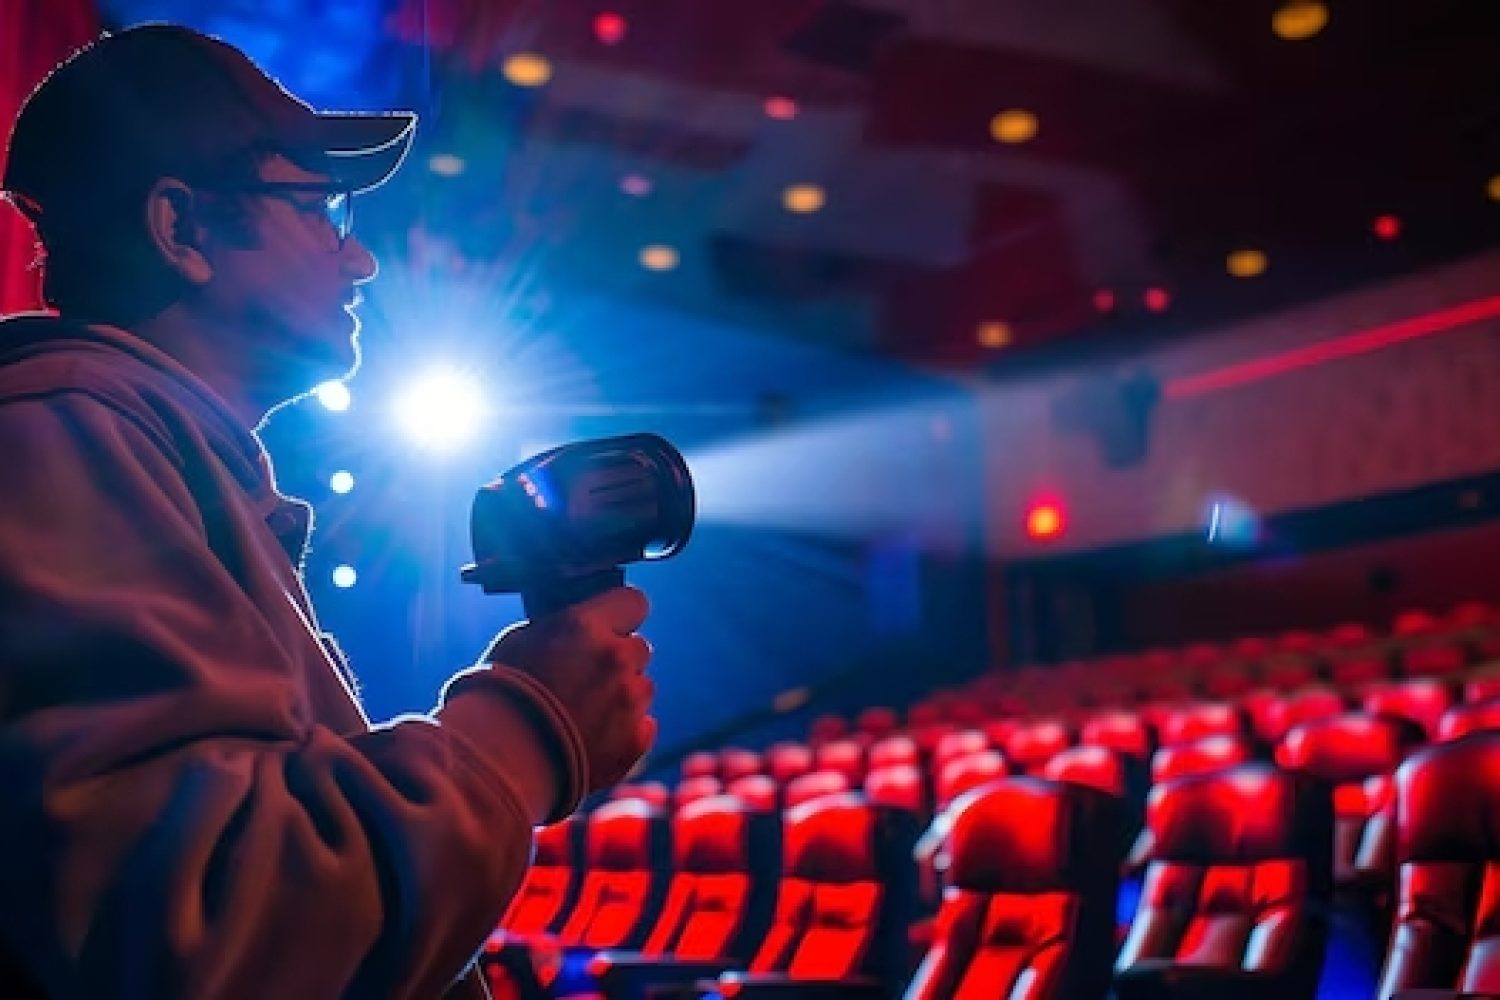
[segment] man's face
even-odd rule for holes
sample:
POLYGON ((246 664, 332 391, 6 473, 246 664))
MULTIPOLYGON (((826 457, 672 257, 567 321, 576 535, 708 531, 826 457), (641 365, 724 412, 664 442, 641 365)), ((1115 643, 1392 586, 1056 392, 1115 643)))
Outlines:
POLYGON ((259 180, 279 184, 308 184, 307 190, 281 189, 242 195, 245 239, 217 240, 211 254, 214 278, 204 289, 205 303, 227 327, 244 333, 244 349, 255 351, 262 368, 275 370, 286 398, 300 394, 322 382, 348 375, 358 364, 358 321, 352 310, 357 295, 356 286, 371 279, 378 270, 373 256, 351 233, 341 247, 324 207, 328 194, 337 193, 328 176, 307 170, 279 155, 260 164, 259 180), (323 191, 311 186, 329 184, 323 191))

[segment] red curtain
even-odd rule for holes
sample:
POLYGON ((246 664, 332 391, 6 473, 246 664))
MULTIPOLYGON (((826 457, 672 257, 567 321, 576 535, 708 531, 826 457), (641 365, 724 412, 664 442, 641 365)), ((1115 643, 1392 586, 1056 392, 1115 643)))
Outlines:
MULTIPOLYGON (((59 61, 97 36, 101 27, 94 0, 3 0, 0 4, 0 137, 7 139, 22 101, 59 61)), ((30 267, 35 257, 35 240, 31 228, 8 203, 0 205, 0 314, 39 307, 39 276, 30 267)), ((4 149, 0 149, 0 170, 4 164, 4 149)))

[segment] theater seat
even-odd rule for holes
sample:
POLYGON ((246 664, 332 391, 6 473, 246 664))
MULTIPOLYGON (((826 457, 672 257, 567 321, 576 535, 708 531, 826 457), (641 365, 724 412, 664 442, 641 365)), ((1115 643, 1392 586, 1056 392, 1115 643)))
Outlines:
POLYGON ((1473 704, 1456 705, 1445 712, 1440 721, 1437 739, 1444 742, 1454 740, 1471 732, 1500 729, 1500 698, 1473 704))
POLYGON ((1411 720, 1420 724, 1429 737, 1436 738, 1442 714, 1454 703, 1452 694, 1444 683, 1430 678, 1375 684, 1365 691, 1362 704, 1365 711, 1375 715, 1390 715, 1411 720))
POLYGON ((865 709, 856 718, 855 729, 874 740, 878 740, 894 733, 900 724, 899 714, 893 709, 882 705, 865 709))
POLYGON ((1256 734, 1267 745, 1275 745, 1294 727, 1303 723, 1338 715, 1348 710, 1344 698, 1332 688, 1319 685, 1304 688, 1253 708, 1245 706, 1251 711, 1256 734), (1260 718, 1253 718, 1258 710, 1260 718))
POLYGON ((666 808, 672 802, 672 794, 665 784, 655 781, 619 784, 609 794, 610 800, 629 799, 640 799, 660 808, 666 808))
POLYGON ((720 751, 718 758, 719 762, 718 776, 721 782, 726 785, 730 782, 743 777, 760 773, 762 765, 761 755, 751 750, 731 747, 720 751))
POLYGON ((706 751, 691 752, 683 758, 680 767, 680 777, 685 780, 701 777, 718 777, 719 760, 717 754, 706 751))
POLYGON ((537 830, 535 835, 533 859, 522 883, 500 923, 500 928, 510 934, 530 935, 554 932, 560 928, 577 896, 579 884, 578 848, 582 824, 573 816, 560 822, 537 830))
POLYGON ((1327 937, 1327 910, 1331 894, 1332 803, 1327 785, 1256 762, 1227 770, 1181 778, 1153 789, 1148 801, 1148 827, 1155 843, 1138 908, 1116 963, 1116 987, 1119 1000, 1203 998, 1207 1000, 1314 1000, 1327 937))
POLYGON ((674 807, 679 809, 697 800, 722 794, 723 785, 718 778, 706 775, 682 780, 673 792, 672 799, 674 807))
POLYGON ((814 771, 793 780, 783 791, 783 807, 789 809, 799 806, 815 799, 848 791, 852 787, 848 778, 842 773, 835 771, 814 771))
POLYGON ((950 882, 937 920, 933 944, 905 994, 907 1000, 978 1000, 998 997, 1031 1000, 1096 1000, 1105 996, 1110 984, 1109 967, 1114 948, 1114 912, 1118 867, 1096 844, 1119 839, 1117 801, 1091 788, 1013 776, 968 794, 952 829, 950 882))
POLYGON ((767 749, 764 760, 766 772, 779 786, 783 787, 796 778, 814 769, 814 759, 812 750, 804 744, 793 742, 780 742, 767 749))
POLYGON ((1249 744, 1243 739, 1224 735, 1208 737, 1182 744, 1161 747, 1153 756, 1151 762, 1151 780, 1154 785, 1191 775, 1215 771, 1238 765, 1251 759, 1252 753, 1249 744))
POLYGON ((639 948, 657 915, 665 889, 668 854, 667 823, 661 811, 639 800, 625 800, 606 804, 589 817, 586 839, 586 872, 576 903, 557 936, 561 944, 593 948, 639 948))
MULTIPOLYGON (((1334 792, 1333 872, 1336 887, 1353 887, 1367 882, 1370 876, 1379 874, 1357 868, 1358 850, 1368 827, 1389 799, 1386 782, 1409 753, 1421 745, 1424 735, 1420 726, 1409 720, 1355 713, 1348 713, 1332 718, 1305 723, 1292 729, 1275 750, 1275 760, 1284 769, 1303 772, 1332 785, 1334 792)), ((1383 884, 1393 872, 1378 880, 1383 884)))
POLYGON ((828 742, 818 746, 814 753, 815 769, 819 771, 835 771, 843 774, 847 779, 851 787, 857 787, 863 779, 866 770, 864 745, 852 739, 841 739, 828 742))
POLYGON ((867 799, 874 805, 903 809, 911 812, 920 822, 926 822, 928 810, 922 773, 917 767, 910 765, 892 765, 870 771, 865 780, 864 791, 867 799))
POLYGON ((1079 746, 1062 752, 1047 763, 1041 772, 1042 778, 1052 781, 1089 787, 1119 801, 1119 821, 1116 826, 1120 837, 1115 862, 1124 861, 1143 828, 1145 799, 1148 789, 1147 763, 1142 758, 1105 747, 1079 746))
POLYGON ((852 987, 851 993, 863 988, 875 995, 898 992, 906 976, 906 927, 914 908, 913 870, 910 859, 916 827, 907 811, 873 806, 856 793, 812 800, 785 813, 783 869, 774 919, 746 974, 726 973, 717 984, 722 995, 751 999, 768 994, 787 998, 816 996, 825 988, 852 987))
POLYGON ((1250 730, 1248 717, 1237 705, 1227 702, 1205 702, 1182 706, 1164 716, 1159 731, 1161 746, 1168 747, 1195 742, 1209 737, 1222 736, 1241 738, 1249 735, 1250 730))
POLYGON ((920 749, 911 737, 902 735, 893 735, 882 738, 870 746, 867 755, 867 766, 870 771, 897 766, 906 766, 919 767, 922 760, 920 749))
POLYGON ((1039 768, 1055 755, 1073 745, 1075 741, 1073 728, 1059 719, 1047 719, 1024 725, 1012 732, 1004 744, 1005 756, 1011 770, 1028 772, 1039 768))
POLYGON ((752 810, 770 812, 777 811, 780 802, 778 786, 770 776, 756 774, 744 777, 730 783, 726 789, 726 793, 738 799, 752 810))
POLYGON ((605 951, 594 957, 587 967, 606 998, 640 997, 648 984, 688 982, 748 961, 768 928, 775 901, 775 872, 779 871, 780 831, 776 814, 752 810, 730 796, 699 800, 681 811, 672 822, 672 877, 660 915, 640 952, 605 951))
POLYGON ((1150 725, 1135 712, 1113 711, 1095 715, 1084 724, 1080 732, 1079 743, 1085 746, 1104 747, 1147 760, 1155 748, 1155 735, 1150 725))
POLYGON ((944 808, 958 796, 971 789, 1008 773, 1008 767, 1003 756, 995 751, 981 751, 950 761, 938 775, 935 785, 936 803, 938 809, 944 808))
POLYGON ((948 763, 971 754, 988 750, 991 746, 984 733, 977 730, 959 730, 945 735, 935 746, 931 760, 931 770, 934 775, 940 775, 948 763))
POLYGON ((1481 732, 1419 751, 1397 771, 1397 859, 1400 875, 1395 921, 1377 996, 1386 1000, 1412 989, 1456 990, 1486 996, 1500 994, 1500 733, 1481 732))

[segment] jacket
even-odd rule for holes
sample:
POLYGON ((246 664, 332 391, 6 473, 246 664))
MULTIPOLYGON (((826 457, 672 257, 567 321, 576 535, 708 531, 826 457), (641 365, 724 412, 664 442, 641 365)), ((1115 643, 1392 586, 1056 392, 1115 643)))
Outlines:
POLYGON ((167 355, 125 331, 32 315, 0 321, 0 959, 50 996, 228 998, 429 997, 485 994, 471 964, 530 863, 532 822, 514 781, 517 767, 549 768, 559 784, 555 819, 575 809, 586 783, 581 737, 556 699, 528 675, 505 668, 473 668, 454 676, 431 713, 372 725, 320 631, 297 569, 308 523, 307 506, 278 494, 264 449, 209 387, 167 355))

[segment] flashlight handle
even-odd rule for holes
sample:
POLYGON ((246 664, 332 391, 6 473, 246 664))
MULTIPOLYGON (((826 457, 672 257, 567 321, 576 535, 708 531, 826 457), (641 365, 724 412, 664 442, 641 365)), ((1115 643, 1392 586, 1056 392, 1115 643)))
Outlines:
POLYGON ((559 578, 545 583, 524 587, 521 591, 524 612, 529 620, 535 621, 539 618, 592 598, 624 584, 625 574, 621 566, 580 576, 559 578))

